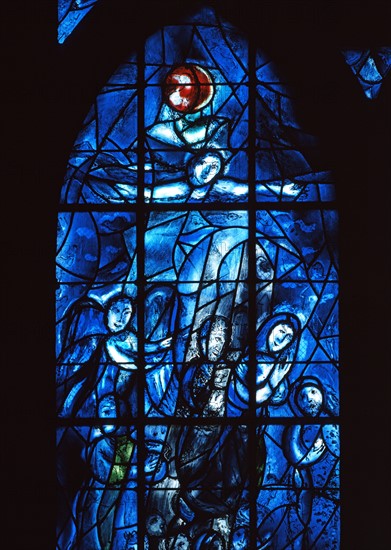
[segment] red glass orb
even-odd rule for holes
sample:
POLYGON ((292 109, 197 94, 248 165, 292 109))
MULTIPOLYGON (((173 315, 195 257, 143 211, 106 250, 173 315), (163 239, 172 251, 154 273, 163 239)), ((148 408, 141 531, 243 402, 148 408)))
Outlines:
POLYGON ((164 97, 167 104, 173 109, 184 114, 196 112, 206 106, 211 100, 213 96, 213 88, 212 79, 210 75, 206 70, 195 64, 190 64, 179 66, 171 70, 165 78, 163 89, 164 97))

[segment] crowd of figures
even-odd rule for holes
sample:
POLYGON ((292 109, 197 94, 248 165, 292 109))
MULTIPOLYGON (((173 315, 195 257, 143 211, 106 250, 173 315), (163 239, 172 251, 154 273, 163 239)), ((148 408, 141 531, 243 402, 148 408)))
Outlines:
MULTIPOLYGON (((145 547, 161 549, 176 548, 249 548, 250 502, 248 444, 248 413, 250 394, 254 390, 258 417, 267 419, 269 406, 277 409, 284 404, 301 417, 336 416, 338 407, 335 392, 321 383, 319 376, 301 376, 291 385, 288 381, 299 348, 302 328, 298 316, 288 312, 264 314, 257 333, 257 363, 255 375, 248 371, 248 345, 241 348, 231 342, 244 342, 238 337, 244 323, 234 325, 228 317, 218 314, 206 316, 192 336, 191 351, 180 366, 174 357, 175 337, 166 335, 155 342, 145 341, 145 415, 194 420, 189 422, 146 424, 143 437, 145 506, 139 517, 138 434, 132 422, 138 415, 140 383, 137 375, 139 362, 138 343, 133 321, 133 300, 122 293, 111 298, 103 308, 91 300, 78 305, 72 318, 75 324, 85 315, 103 320, 102 332, 77 338, 77 326, 68 327, 72 338, 58 359, 58 414, 65 418, 99 418, 98 426, 63 429, 60 456, 65 478, 60 480, 67 492, 58 548, 91 549, 134 549, 138 547, 138 526, 145 521, 145 547), (74 487, 66 478, 72 465, 83 472, 74 487), (229 422, 232 417, 243 417, 243 424, 229 422), (214 421, 224 417, 228 422, 214 421)), ((291 424, 287 426, 268 426, 266 420, 257 427, 257 499, 259 548, 310 548, 319 535, 313 516, 314 502, 330 522, 338 507, 337 477, 338 435, 336 425, 314 424, 291 424), (274 437, 279 437, 279 450, 286 460, 279 461, 274 448, 268 461, 268 445, 275 444, 274 437)))

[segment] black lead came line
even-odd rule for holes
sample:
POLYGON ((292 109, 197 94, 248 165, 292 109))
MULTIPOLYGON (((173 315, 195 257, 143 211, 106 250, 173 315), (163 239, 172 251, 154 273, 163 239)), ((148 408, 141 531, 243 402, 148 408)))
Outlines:
MULTIPOLYGON (((244 211, 248 211, 249 207, 247 201, 239 202, 228 202, 186 203, 173 203, 143 202, 141 205, 138 199, 133 203, 129 203, 114 205, 109 203, 103 204, 66 204, 60 205, 59 213, 98 212, 121 212, 138 213, 141 207, 145 213, 171 211, 176 212, 201 211, 219 211, 226 212, 228 205, 230 210, 244 211)), ((257 201, 253 196, 253 190, 256 185, 249 183, 249 199, 253 201, 251 204, 256 206, 257 210, 289 212, 294 211, 327 210, 336 210, 336 205, 335 201, 321 203, 313 201, 309 202, 273 202, 257 201)), ((138 188, 142 188, 141 184, 138 188)))
MULTIPOLYGON (((144 237, 146 222, 144 191, 143 186, 139 184, 137 196, 136 225, 137 277, 137 289, 138 293, 137 300, 138 343, 139 365, 137 372, 137 413, 139 421, 137 425, 137 519, 137 539, 139 548, 143 550, 146 530, 145 522, 141 521, 145 508, 146 483, 144 465, 146 461, 145 430, 144 389, 146 385, 145 364, 145 340, 144 335, 145 313, 145 286, 139 282, 144 280, 145 253, 144 244, 144 237)), ((145 78, 144 40, 139 45, 137 54, 138 114, 137 128, 138 132, 138 153, 137 157, 138 163, 138 180, 145 182, 144 133, 145 107, 144 100, 145 78)))
POLYGON ((254 183, 256 174, 256 152, 255 148, 256 138, 256 52, 254 44, 250 40, 248 54, 249 86, 249 135, 248 172, 249 176, 248 205, 249 230, 248 257, 249 291, 248 289, 249 302, 248 321, 249 333, 248 337, 249 347, 249 423, 248 428, 249 486, 249 515, 250 525, 249 540, 251 549, 257 547, 257 489, 258 484, 257 475, 257 434, 256 411, 256 367, 257 363, 256 352, 256 324, 257 318, 256 279, 256 188, 254 183))

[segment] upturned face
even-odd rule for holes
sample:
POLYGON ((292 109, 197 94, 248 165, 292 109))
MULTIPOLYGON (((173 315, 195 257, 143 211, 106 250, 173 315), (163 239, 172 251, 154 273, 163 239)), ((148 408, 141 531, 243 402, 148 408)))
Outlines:
POLYGON ((164 534, 165 530, 165 523, 163 519, 160 515, 156 514, 154 514, 149 517, 147 521, 147 533, 153 536, 161 536, 164 534))
POLYGON ((268 340, 269 348, 271 352, 276 352, 280 351, 289 345, 292 340, 294 336, 294 332, 292 326, 286 323, 282 323, 275 326, 271 331, 269 335, 268 340))
POLYGON ((107 324, 108 328, 111 332, 116 333, 121 331, 125 329, 129 322, 131 318, 132 312, 132 308, 131 303, 129 299, 124 298, 119 300, 112 303, 107 313, 107 324))
POLYGON ((318 387, 314 386, 307 386, 302 388, 299 392, 297 397, 297 401, 298 405, 303 413, 313 416, 317 416, 320 412, 323 404, 323 397, 322 393, 318 387))
MULTIPOLYGON (((109 418, 112 419, 116 417, 117 413, 117 409, 115 400, 113 396, 104 397, 99 404, 98 411, 98 416, 103 419, 109 418)), ((102 430, 106 433, 109 433, 115 430, 115 425, 109 424, 102 426, 102 430)))

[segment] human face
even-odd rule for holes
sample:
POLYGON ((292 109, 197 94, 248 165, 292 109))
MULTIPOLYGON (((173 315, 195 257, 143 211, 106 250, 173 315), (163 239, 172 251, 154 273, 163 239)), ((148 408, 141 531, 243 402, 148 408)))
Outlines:
POLYGON ((228 368, 221 368, 223 369, 219 369, 215 372, 214 381, 214 386, 219 389, 223 389, 226 385, 229 376, 229 372, 230 372, 228 368))
POLYGON ((271 264, 269 260, 263 252, 258 247, 257 252, 258 252, 256 260, 256 273, 258 278, 262 280, 271 280, 273 277, 273 269, 271 264))
POLYGON ((110 307, 107 314, 107 325, 110 331, 116 333, 121 331, 125 329, 131 319, 132 311, 130 300, 126 299, 121 299, 114 302, 110 307))
MULTIPOLYGON (((108 396, 110 397, 103 398, 99 404, 98 411, 98 416, 101 418, 111 418, 111 419, 115 418, 117 413, 115 400, 113 396, 108 396)), ((105 433, 109 433, 115 430, 115 425, 105 425, 101 427, 105 433)))
POLYGON ((147 533, 153 536, 162 536, 164 533, 165 529, 165 525, 164 521, 162 517, 156 514, 149 517, 147 521, 147 533))
POLYGON ((289 345, 289 343, 293 340, 294 332, 292 326, 284 323, 280 323, 273 328, 270 333, 268 338, 269 348, 271 352, 276 352, 280 351, 289 345))
POLYGON ((312 416, 317 416, 322 408, 323 402, 323 397, 322 393, 318 387, 314 386, 304 386, 300 391, 298 395, 297 400, 298 405, 303 413, 308 414, 312 416))
POLYGON ((187 550, 191 547, 190 546, 188 539, 184 535, 180 534, 179 534, 175 542, 174 549, 177 550, 187 550))
POLYGON ((226 340, 226 332, 221 326, 212 325, 211 330, 209 335, 208 348, 208 359, 213 362, 217 361, 221 358, 225 344, 226 340))

